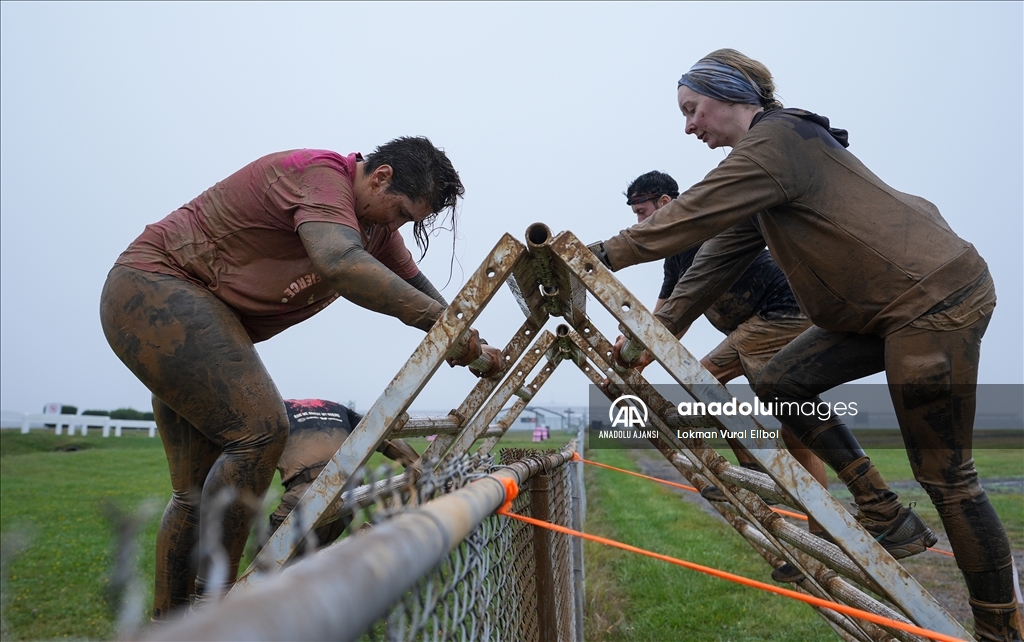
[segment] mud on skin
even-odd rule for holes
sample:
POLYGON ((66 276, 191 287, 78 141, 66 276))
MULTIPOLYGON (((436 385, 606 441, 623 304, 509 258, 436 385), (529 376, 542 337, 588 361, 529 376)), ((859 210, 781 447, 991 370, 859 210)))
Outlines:
POLYGON ((263 496, 269 486, 288 433, 288 423, 283 402, 237 315, 209 292, 177 278, 117 266, 111 271, 101 297, 101 323, 113 351, 154 394, 154 412, 168 461, 174 493, 162 520, 157 542, 158 581, 153 614, 163 618, 171 609, 187 603, 192 589, 201 594, 209 574, 208 555, 196 566, 192 554, 203 527, 201 507, 224 488, 230 488, 236 497, 211 527, 219 527, 228 557, 228 577, 233 579, 255 514, 252 498, 263 496))

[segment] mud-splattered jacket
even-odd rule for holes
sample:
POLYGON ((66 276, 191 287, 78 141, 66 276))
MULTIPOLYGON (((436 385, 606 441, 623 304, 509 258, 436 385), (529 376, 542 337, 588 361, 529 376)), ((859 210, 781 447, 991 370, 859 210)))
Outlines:
POLYGON ((684 279, 688 293, 662 308, 658 316, 674 333, 683 329, 708 308, 743 272, 767 242, 776 262, 783 270, 802 309, 815 324, 826 329, 885 335, 899 329, 982 278, 988 268, 972 244, 956 236, 932 203, 889 187, 845 148, 845 131, 828 129, 828 119, 803 110, 783 109, 759 113, 728 157, 702 180, 642 223, 603 242, 608 262, 613 270, 669 256, 708 240, 684 279))
MULTIPOLYGON (((797 304, 785 276, 773 260, 769 251, 764 249, 735 283, 713 304, 704 313, 710 323, 722 333, 729 334, 741 324, 756 315, 768 321, 776 319, 798 319, 804 317, 797 304)), ((666 301, 665 306, 673 300, 675 290, 689 270, 702 245, 667 258, 664 265, 664 278, 659 298, 666 301)), ((679 295, 686 296, 688 292, 684 286, 679 295)))

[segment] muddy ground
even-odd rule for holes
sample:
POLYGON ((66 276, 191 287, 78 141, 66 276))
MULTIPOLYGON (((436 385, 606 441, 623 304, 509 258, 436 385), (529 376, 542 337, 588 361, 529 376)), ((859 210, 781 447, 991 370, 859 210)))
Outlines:
MULTIPOLYGON (((926 590, 957 620, 964 623, 972 621, 967 592, 961 574, 952 557, 929 551, 901 561, 903 565, 926 590)), ((669 481, 688 484, 686 479, 655 450, 634 450, 630 451, 643 474, 669 481)), ((672 489, 684 500, 699 507, 712 518, 726 522, 713 507, 696 493, 679 489, 672 489)), ((1024 493, 1024 482, 1017 480, 982 480, 982 484, 987 488, 1006 485, 1020 486, 1018 492, 1024 493)), ((932 528, 939 541, 934 548, 950 551, 951 547, 944 531, 940 528, 932 528)), ((1018 569, 1024 568, 1024 551, 1015 550, 1013 554, 1018 569)), ((830 484, 830 491, 837 495, 848 494, 843 484, 830 484)), ((919 487, 915 481, 905 481, 892 484, 893 489, 898 491, 900 487, 919 487)), ((769 577, 770 569, 766 564, 764 578, 752 578, 767 582, 771 581, 769 577)), ((794 524, 805 525, 800 520, 789 520, 794 524)))

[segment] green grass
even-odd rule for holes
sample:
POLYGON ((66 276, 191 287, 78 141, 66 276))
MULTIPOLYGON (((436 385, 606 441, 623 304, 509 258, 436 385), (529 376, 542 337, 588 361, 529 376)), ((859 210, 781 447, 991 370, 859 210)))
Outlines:
MULTIPOLYGON (((101 507, 107 500, 129 511, 149 501, 160 511, 171 493, 161 441, 136 433, 105 440, 94 431, 89 437, 60 437, 39 430, 24 436, 15 431, 0 431, 0 530, 7 545, 17 537, 28 544, 8 560, 3 639, 113 639, 113 613, 104 600, 113 538, 101 507)), ((587 640, 801 640, 833 639, 828 626, 805 606, 671 565, 588 542, 586 546, 587 600, 587 640)), ((588 531, 647 549, 764 580, 767 566, 730 528, 715 521, 658 484, 587 466, 588 531)), ((983 477, 1024 477, 1024 458, 1019 450, 1003 451, 976 451, 977 465, 983 477)), ((1024 549, 1024 502, 1019 494, 990 494, 1008 530, 1014 550, 1024 549)), ((911 479, 905 453, 890 448, 869 453, 888 481, 911 479)), ((156 516, 142 530, 138 564, 151 598, 156 516)), ((528 430, 507 435, 498 446, 556 448, 572 436, 554 432, 550 441, 535 445, 528 430)), ((900 490, 903 499, 919 502, 919 511, 933 527, 939 523, 922 490, 900 490)), ((636 471, 636 466, 623 451, 589 451, 589 457, 636 471)), ((409 443, 421 453, 428 442, 413 438, 409 443)), ((371 467, 386 460, 375 454, 371 467)), ((271 489, 280 492, 276 478, 271 489)))
MULTIPOLYGON (((828 639, 832 634, 827 624, 802 604, 650 558, 588 542, 585 547, 587 582, 587 640, 802 640, 828 639)), ((752 578, 765 578, 767 565, 728 525, 713 519, 660 484, 592 467, 586 467, 587 531, 645 549, 752 578)), ((588 456, 600 462, 635 471, 637 467, 624 450, 590 450, 588 456)))
MULTIPOLYGON (((59 437, 38 431, 25 435, 10 431, 0 432, 0 476, 3 500, 0 504, 0 529, 7 544, 14 536, 28 542, 9 565, 5 598, 5 639, 106 638, 113 637, 112 611, 103 598, 111 556, 112 534, 100 507, 107 500, 125 509, 132 509, 151 499, 169 497, 170 487, 163 450, 158 439, 127 433, 122 438, 82 437, 59 437), (59 451, 70 446, 82 448, 74 452, 59 451)), ((139 560, 141 572, 149 579, 153 573, 153 555, 149 546, 139 560)), ((156 519, 148 521, 141 535, 144 542, 155 541, 156 519)))
MULTIPOLYGON (((172 492, 161 442, 144 432, 126 431, 122 438, 102 438, 96 429, 87 437, 56 436, 50 431, 35 430, 26 435, 10 430, 0 431, 0 531, 8 547, 17 540, 23 542, 10 560, 6 581, 3 640, 80 638, 109 639, 114 637, 113 611, 104 599, 114 537, 102 508, 107 501, 125 510, 134 510, 148 502, 155 513, 141 531, 138 565, 148 594, 146 604, 151 604, 154 567, 154 546, 159 516, 172 492)), ((532 446, 530 432, 516 432, 499 442, 499 448, 532 446)), ((429 443, 424 439, 408 439, 411 446, 421 453, 429 443)), ((558 434, 542 446, 562 445, 568 438, 558 434)), ((369 462, 371 468, 390 461, 376 453, 369 462)), ((249 546, 240 568, 246 568, 253 552, 249 546)), ((270 492, 280 494, 280 482, 276 475, 270 492)))

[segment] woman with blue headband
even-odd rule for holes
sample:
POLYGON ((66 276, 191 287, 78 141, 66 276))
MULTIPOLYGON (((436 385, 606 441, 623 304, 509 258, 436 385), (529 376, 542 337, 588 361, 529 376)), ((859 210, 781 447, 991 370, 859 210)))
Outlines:
MULTIPOLYGON (((736 51, 723 48, 703 58, 678 80, 678 105, 686 120, 686 131, 712 148, 731 147, 731 153, 708 176, 639 224, 590 247, 613 270, 670 256, 704 243, 693 264, 657 317, 677 336, 728 289, 766 245, 787 277, 798 302, 814 325, 780 351, 759 374, 754 391, 765 401, 819 402, 820 393, 884 369, 912 469, 937 509, 968 587, 979 640, 1020 640, 1022 625, 1015 598, 1011 551, 1005 531, 979 482, 971 454, 980 344, 996 304, 995 286, 984 261, 972 245, 955 234, 930 201, 890 188, 849 151, 847 131, 831 128, 827 118, 799 109, 784 109, 775 98, 771 74, 765 66, 736 51)), ((935 537, 911 509, 903 507, 868 459, 848 427, 836 418, 785 416, 785 421, 838 475, 858 502, 858 520, 896 559, 918 553, 935 543, 935 537)))

